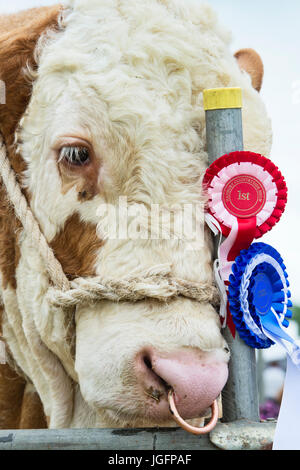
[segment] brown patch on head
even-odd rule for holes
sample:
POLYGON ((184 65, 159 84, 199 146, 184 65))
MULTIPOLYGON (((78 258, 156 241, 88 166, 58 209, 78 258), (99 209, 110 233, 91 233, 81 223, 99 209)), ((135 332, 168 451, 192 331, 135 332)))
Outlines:
POLYGON ((29 102, 31 93, 31 83, 25 78, 23 70, 29 64, 31 67, 36 68, 36 63, 34 57, 34 50, 38 40, 42 33, 48 28, 52 28, 57 26, 59 13, 61 10, 61 6, 53 6, 33 9, 13 15, 4 15, 0 16, 0 61, 1 65, 0 74, 0 79, 6 84, 6 104, 0 106, 0 130, 6 139, 13 134, 29 102))
MULTIPOLYGON (((61 9, 60 5, 33 9, 13 15, 0 15, 0 79, 5 83, 6 93, 6 104, 0 104, 0 131, 4 139, 11 164, 18 176, 24 171, 25 165, 21 157, 16 151, 14 145, 14 135, 19 122, 29 102, 32 88, 31 84, 24 74, 24 68, 28 65, 36 69, 36 63, 34 57, 34 50, 37 42, 42 33, 49 28, 55 28, 58 23, 58 17, 61 9)), ((17 244, 17 233, 20 227, 19 222, 15 220, 14 214, 6 200, 5 190, 0 182, 0 269, 2 273, 4 288, 8 285, 15 287, 15 272, 19 257, 19 252, 17 244)))
POLYGON ((69 278, 73 278, 81 276, 91 276, 95 274, 95 265, 97 253, 103 244, 102 240, 98 237, 96 230, 96 225, 81 221, 78 214, 73 214, 66 222, 63 229, 57 234, 50 244, 50 245, 53 250, 55 255, 61 264, 65 273, 69 278))

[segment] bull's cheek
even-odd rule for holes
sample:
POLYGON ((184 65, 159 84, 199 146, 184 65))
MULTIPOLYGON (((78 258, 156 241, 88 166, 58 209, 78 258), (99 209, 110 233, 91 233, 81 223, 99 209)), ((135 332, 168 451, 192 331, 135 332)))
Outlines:
POLYGON ((100 312, 83 306, 76 311, 76 345, 75 368, 78 375, 79 383, 84 400, 94 407, 111 407, 117 396, 122 396, 124 389, 122 382, 121 365, 122 358, 116 356, 116 348, 120 342, 116 340, 116 344, 115 348, 111 348, 111 342, 107 338, 107 332, 100 312))

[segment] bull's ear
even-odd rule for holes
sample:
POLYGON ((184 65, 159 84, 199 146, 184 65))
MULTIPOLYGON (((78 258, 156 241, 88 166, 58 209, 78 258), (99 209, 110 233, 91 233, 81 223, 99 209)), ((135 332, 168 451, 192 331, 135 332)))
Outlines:
POLYGON ((49 28, 56 28, 62 6, 58 6, 48 7, 36 8, 11 15, 0 15, 0 84, 2 88, 1 98, 4 94, 3 89, 5 89, 5 104, 0 104, 0 130, 4 136, 5 140, 9 143, 17 125, 27 106, 31 95, 31 85, 24 73, 24 68, 28 65, 35 67, 34 51, 38 40, 42 33, 49 28))
POLYGON ((247 72, 250 76, 252 81, 252 85, 255 90, 260 91, 261 89, 264 73, 264 68, 262 60, 259 54, 254 50, 250 48, 242 49, 236 52, 234 55, 239 65, 240 69, 247 72))

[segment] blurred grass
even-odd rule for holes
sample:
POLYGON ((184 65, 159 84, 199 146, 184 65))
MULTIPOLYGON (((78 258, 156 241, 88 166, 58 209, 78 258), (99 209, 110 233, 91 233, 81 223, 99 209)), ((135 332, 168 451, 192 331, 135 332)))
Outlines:
POLYGON ((292 310, 293 312, 293 319, 298 325, 298 334, 300 334, 300 306, 294 306, 292 310))

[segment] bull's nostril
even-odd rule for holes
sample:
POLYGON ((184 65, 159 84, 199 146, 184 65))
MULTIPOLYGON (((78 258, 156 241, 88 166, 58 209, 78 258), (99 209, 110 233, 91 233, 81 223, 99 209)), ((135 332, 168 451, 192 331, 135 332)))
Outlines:
POLYGON ((148 357, 150 356, 144 356, 143 361, 144 359, 144 365, 145 363, 146 367, 152 370, 152 363, 150 358, 148 357))
POLYGON ((144 352, 140 357, 142 363, 145 367, 143 372, 147 372, 146 376, 152 385, 156 387, 162 387, 162 390, 167 391, 170 387, 161 376, 157 374, 157 373, 154 369, 153 365, 151 352, 144 352))

